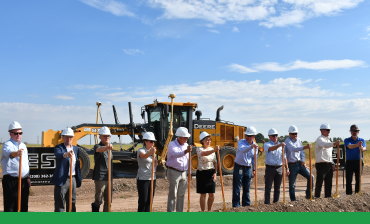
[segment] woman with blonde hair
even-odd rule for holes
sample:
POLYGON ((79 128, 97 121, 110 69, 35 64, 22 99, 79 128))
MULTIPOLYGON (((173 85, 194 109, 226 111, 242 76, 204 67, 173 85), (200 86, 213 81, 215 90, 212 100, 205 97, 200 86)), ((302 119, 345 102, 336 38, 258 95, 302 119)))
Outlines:
POLYGON ((214 150, 210 145, 212 138, 207 132, 202 132, 199 137, 202 147, 197 147, 198 165, 196 175, 196 179, 197 191, 200 195, 200 206, 202 211, 205 211, 205 206, 206 196, 208 192, 208 211, 211 211, 213 206, 215 189, 217 174, 216 170, 217 164, 216 156, 215 152, 219 151, 219 146, 217 145, 214 150))

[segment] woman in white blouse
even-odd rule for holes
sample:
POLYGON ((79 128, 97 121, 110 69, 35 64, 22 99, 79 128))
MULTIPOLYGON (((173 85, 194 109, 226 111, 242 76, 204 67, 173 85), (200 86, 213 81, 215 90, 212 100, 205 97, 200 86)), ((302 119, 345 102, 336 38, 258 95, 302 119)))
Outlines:
POLYGON ((210 145, 212 138, 207 132, 202 132, 199 137, 202 147, 197 147, 198 165, 196 175, 197 193, 201 194, 200 195, 200 206, 202 211, 205 211, 205 206, 206 196, 208 192, 208 211, 211 211, 213 206, 215 189, 215 185, 217 174, 216 170, 217 164, 216 156, 215 152, 219 151, 219 146, 217 145, 214 150, 210 145))

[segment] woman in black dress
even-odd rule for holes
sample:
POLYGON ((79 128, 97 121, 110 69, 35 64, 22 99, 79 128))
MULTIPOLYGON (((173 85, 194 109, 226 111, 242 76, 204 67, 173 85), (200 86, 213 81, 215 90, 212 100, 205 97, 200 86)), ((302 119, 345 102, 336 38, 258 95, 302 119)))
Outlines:
POLYGON ((202 211, 205 211, 205 204, 207 192, 209 196, 208 199, 208 211, 211 211, 213 206, 216 181, 217 173, 215 168, 217 167, 216 153, 219 148, 218 144, 214 149, 210 146, 212 139, 211 135, 206 132, 202 132, 199 137, 202 147, 197 147, 198 164, 196 176, 197 191, 200 195, 200 206, 202 211))

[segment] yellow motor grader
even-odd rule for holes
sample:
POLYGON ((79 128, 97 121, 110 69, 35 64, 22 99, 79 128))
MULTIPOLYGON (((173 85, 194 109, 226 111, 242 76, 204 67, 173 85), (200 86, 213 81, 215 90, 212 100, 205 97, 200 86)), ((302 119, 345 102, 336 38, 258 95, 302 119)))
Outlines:
MULTIPOLYGON (((231 122, 221 120, 220 112, 223 108, 223 105, 217 109, 215 121, 208 118, 202 118, 202 112, 198 110, 196 112, 197 103, 186 103, 172 102, 176 95, 170 94, 171 102, 159 102, 155 99, 154 103, 146 105, 141 108, 141 116, 144 122, 134 124, 130 101, 129 106, 130 124, 120 124, 114 105, 113 106, 113 112, 115 120, 115 124, 98 124, 101 102, 97 103, 97 123, 84 123, 71 127, 75 134, 72 144, 80 147, 80 157, 82 177, 86 177, 90 169, 90 161, 88 155, 92 155, 93 151, 77 144, 78 140, 88 135, 94 135, 96 144, 99 130, 101 127, 106 126, 110 129, 112 135, 118 135, 121 145, 121 135, 130 135, 133 144, 132 147, 126 150, 113 151, 113 160, 119 160, 123 163, 137 163, 137 154, 134 149, 138 144, 143 142, 142 136, 147 131, 153 132, 156 138, 157 156, 160 164, 164 165, 166 156, 168 143, 172 140, 172 134, 180 127, 186 127, 191 134, 188 143, 200 147, 199 136, 201 132, 206 131, 212 136, 212 141, 211 146, 220 145, 220 158, 223 175, 232 174, 236 152, 237 141, 244 138, 244 134, 246 127, 242 126, 236 125, 231 122)), ((54 147, 58 144, 62 143, 61 130, 57 131, 50 130, 42 133, 42 147, 54 147)), ((195 174, 197 168, 198 162, 196 151, 196 147, 192 149, 191 162, 192 173, 195 174)))

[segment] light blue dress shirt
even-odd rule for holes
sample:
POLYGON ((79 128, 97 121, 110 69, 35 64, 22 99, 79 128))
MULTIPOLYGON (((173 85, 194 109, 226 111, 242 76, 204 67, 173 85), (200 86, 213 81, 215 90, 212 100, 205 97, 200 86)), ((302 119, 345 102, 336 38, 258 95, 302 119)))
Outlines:
MULTIPOLYGON (((280 142, 276 143, 275 143, 272 141, 271 141, 264 144, 265 156, 265 163, 266 165, 275 166, 281 166, 282 164, 282 148, 281 146, 277 149, 273 151, 268 151, 269 148, 276 145, 280 144, 280 142)), ((284 158, 286 158, 286 150, 284 150, 284 158)))
POLYGON ((19 175, 19 161, 20 157, 13 157, 10 155, 11 153, 19 150, 20 149, 24 149, 22 157, 22 178, 28 177, 29 173, 29 168, 28 151, 26 145, 22 142, 19 144, 11 139, 4 143, 4 144, 2 148, 1 156, 1 160, 2 174, 5 175, 9 175, 13 177, 18 177, 19 175))
MULTIPOLYGON (((255 170, 255 165, 254 156, 256 150, 258 152, 258 147, 255 151, 252 146, 252 145, 248 143, 245 139, 243 139, 238 141, 238 146, 236 151, 236 155, 235 162, 240 165, 243 166, 253 166, 253 170, 255 170)), ((258 153, 257 154, 257 159, 258 157, 258 153)))
POLYGON ((286 155, 288 164, 289 163, 293 163, 299 161, 305 162, 305 153, 303 147, 303 145, 299 137, 298 136, 296 141, 295 141, 290 137, 288 137, 285 141, 286 146, 285 147, 286 155))

